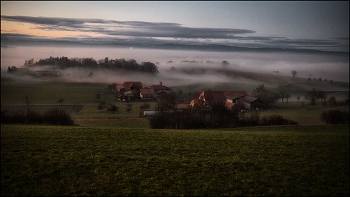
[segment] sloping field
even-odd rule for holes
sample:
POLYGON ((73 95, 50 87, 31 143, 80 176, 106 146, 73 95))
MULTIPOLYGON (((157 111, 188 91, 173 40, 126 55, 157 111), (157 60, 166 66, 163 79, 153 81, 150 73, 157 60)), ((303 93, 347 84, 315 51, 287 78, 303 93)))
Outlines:
POLYGON ((272 127, 226 129, 218 130, 163 130, 79 127, 16 125, 1 125, 1 196, 71 196, 75 195, 98 196, 125 196, 129 195, 146 196, 274 196, 349 196, 349 125, 315 126, 272 127))

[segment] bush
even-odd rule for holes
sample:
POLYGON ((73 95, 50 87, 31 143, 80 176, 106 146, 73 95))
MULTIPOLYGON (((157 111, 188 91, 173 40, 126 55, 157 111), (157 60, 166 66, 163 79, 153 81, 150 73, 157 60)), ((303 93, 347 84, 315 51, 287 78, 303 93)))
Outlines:
POLYGON ((349 124, 349 111, 342 110, 336 109, 334 110, 330 110, 322 112, 321 116, 321 120, 327 124, 349 124))
POLYGON ((240 120, 239 121, 239 126, 245 127, 254 126, 255 126, 259 125, 260 115, 261 114, 257 111, 254 111, 250 113, 248 117, 247 117, 242 114, 242 116, 240 120))
POLYGON ((61 110, 57 108, 52 108, 54 109, 49 109, 48 111, 43 114, 44 118, 44 123, 46 123, 56 125, 74 125, 74 122, 71 117, 70 114, 63 110, 61 110))
POLYGON ((280 115, 272 115, 268 117, 263 117, 261 120, 261 121, 260 125, 264 126, 281 125, 298 125, 298 122, 292 120, 286 119, 282 116, 280 115))

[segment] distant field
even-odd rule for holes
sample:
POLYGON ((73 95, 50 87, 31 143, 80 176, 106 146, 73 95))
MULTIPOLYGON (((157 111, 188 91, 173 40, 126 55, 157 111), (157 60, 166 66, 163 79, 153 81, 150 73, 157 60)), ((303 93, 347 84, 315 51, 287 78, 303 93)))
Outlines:
POLYGON ((77 195, 114 196, 136 195, 141 196, 204 196, 208 195, 247 196, 349 196, 349 125, 274 127, 266 127, 208 130, 164 130, 81 127, 17 125, 1 125, 1 196, 73 196, 77 195))
MULTIPOLYGON (((11 80, 4 78, 1 84, 1 101, 2 109, 13 110, 19 110, 24 103, 24 95, 31 95, 36 110, 43 111, 51 107, 59 107, 68 111, 73 112, 78 112, 78 109, 73 109, 73 106, 83 106, 78 114, 72 113, 72 117, 77 124, 81 126, 136 128, 150 128, 147 119, 139 118, 140 106, 144 102, 131 102, 133 109, 129 112, 126 111, 126 103, 118 101, 113 95, 106 94, 108 84, 62 82, 56 81, 43 81, 27 82, 11 80), (119 107, 119 111, 114 114, 105 110, 97 110, 98 103, 94 97, 98 92, 101 96, 101 101, 106 101, 106 103, 112 103, 119 107), (62 106, 56 101, 61 98, 65 99, 62 106)), ((290 77, 280 77, 269 79, 269 83, 272 79, 277 84, 266 86, 273 91, 285 90, 293 96, 288 102, 277 102, 273 107, 277 111, 261 111, 261 117, 275 114, 279 114, 285 117, 296 121, 300 124, 313 124, 317 125, 324 124, 320 119, 321 112, 330 108, 323 108, 322 102, 315 106, 311 106, 306 102, 302 107, 303 95, 307 90, 311 90, 312 87, 322 88, 330 94, 334 94, 339 101, 343 101, 348 94, 348 83, 335 82, 332 84, 329 82, 310 82, 304 79, 293 79, 290 77), (297 103, 296 99, 297 95, 301 96, 301 100, 297 103), (335 91, 330 91, 332 87, 335 91)), ((208 89, 217 90, 245 90, 249 93, 257 86, 256 84, 224 83, 218 84, 200 84, 194 85, 173 87, 174 92, 180 90, 187 92, 200 92, 208 89)), ((149 102, 151 105, 150 111, 155 108, 155 102, 149 102)), ((250 74, 249 77, 256 79, 258 75, 250 74)), ((347 109, 348 105, 340 108, 347 109)))
MULTIPOLYGON (((315 106, 294 101, 276 103, 271 111, 260 111, 260 117, 278 114, 308 126, 261 127, 205 130, 150 130, 147 118, 139 118, 140 106, 144 102, 131 102, 132 108, 131 112, 126 111, 126 103, 117 101, 114 96, 105 94, 108 84, 57 82, 20 82, 1 78, 1 109, 20 110, 24 103, 23 97, 28 94, 32 97, 35 110, 44 111, 48 108, 57 107, 69 111, 77 126, 1 125, 1 196, 35 196, 42 195, 49 196, 74 195, 124 196, 128 195, 149 196, 203 196, 207 195, 248 196, 349 196, 349 125, 325 125, 320 119, 321 112, 327 109, 320 102, 315 106), (115 114, 98 108, 98 102, 93 98, 96 93, 101 94, 101 100, 114 104, 120 108, 115 114), (64 99, 62 106, 56 101, 60 98, 64 99)), ((175 92, 181 89, 185 92, 203 91, 208 89, 217 90, 245 90, 250 94, 257 84, 220 83, 222 84, 201 84, 188 86, 174 87, 175 92)), ((292 84, 290 78, 266 80, 275 83, 266 87, 274 91, 285 89, 294 96, 303 94, 314 86, 307 86, 300 80, 292 84)), ((332 92, 342 96, 348 90, 348 84, 335 83, 336 89, 332 92)), ((149 102, 153 110, 156 102, 149 102)), ((349 109, 344 106, 339 109, 349 109)))

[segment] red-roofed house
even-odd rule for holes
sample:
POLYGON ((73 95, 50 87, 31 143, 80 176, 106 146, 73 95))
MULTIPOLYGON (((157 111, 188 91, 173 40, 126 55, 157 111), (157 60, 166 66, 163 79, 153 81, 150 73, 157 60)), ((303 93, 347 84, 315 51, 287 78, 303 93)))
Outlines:
POLYGON ((155 96, 155 94, 154 89, 148 88, 143 88, 141 89, 140 90, 140 98, 143 100, 153 100, 155 96))
POLYGON ((171 91, 172 89, 166 86, 163 86, 162 83, 161 81, 159 85, 153 85, 148 87, 152 89, 153 89, 155 93, 155 94, 159 94, 163 92, 167 93, 171 93, 171 91))

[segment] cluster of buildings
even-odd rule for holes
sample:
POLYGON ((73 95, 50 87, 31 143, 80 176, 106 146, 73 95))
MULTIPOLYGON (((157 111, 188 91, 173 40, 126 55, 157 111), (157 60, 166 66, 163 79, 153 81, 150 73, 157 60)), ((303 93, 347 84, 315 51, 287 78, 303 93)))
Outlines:
MULTIPOLYGON (((260 108, 263 104, 261 100, 257 98, 249 96, 249 94, 245 91, 215 91, 207 90, 209 91, 204 91, 195 95, 193 100, 188 104, 177 104, 177 109, 182 110, 182 109, 195 108, 210 109, 211 106, 216 105, 222 105, 229 109, 233 109, 235 106, 241 108, 252 110, 256 110, 260 108)), ((171 93, 172 89, 168 87, 163 85, 161 81, 158 85, 152 85, 148 87, 143 87, 141 82, 137 81, 127 81, 122 84, 116 86, 116 90, 119 94, 120 101, 128 101, 136 99, 140 99, 144 101, 152 101, 156 100, 160 93, 171 93)))
POLYGON ((152 101, 156 100, 157 96, 162 93, 171 93, 172 89, 166 86, 163 86, 161 81, 158 85, 152 85, 148 87, 144 87, 142 86, 142 82, 136 81, 127 81, 120 85, 117 85, 116 88, 117 93, 119 93, 119 97, 121 101, 128 101, 136 99, 140 99, 144 101, 152 101))

